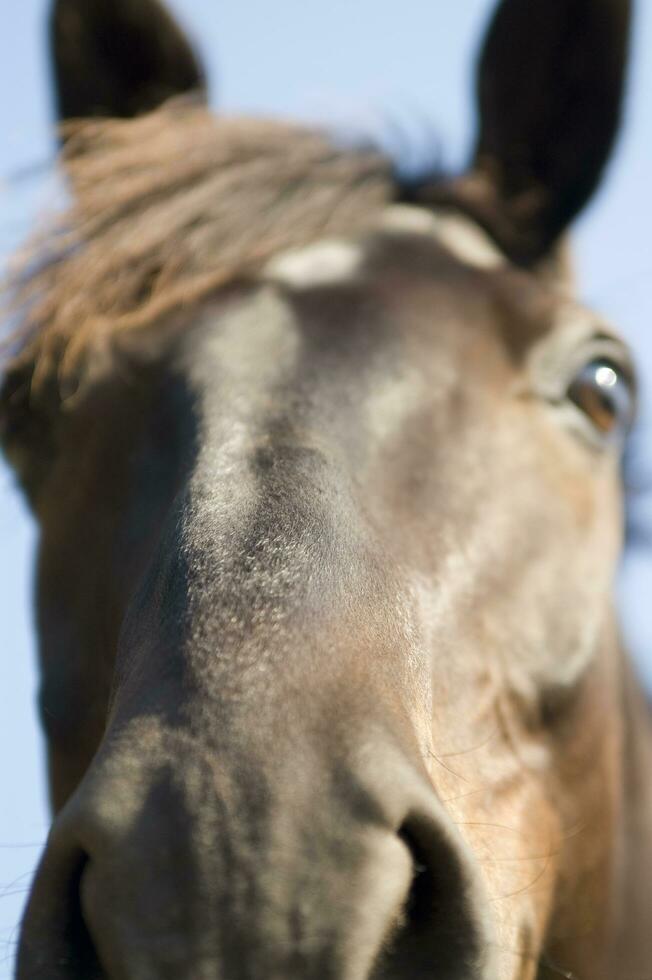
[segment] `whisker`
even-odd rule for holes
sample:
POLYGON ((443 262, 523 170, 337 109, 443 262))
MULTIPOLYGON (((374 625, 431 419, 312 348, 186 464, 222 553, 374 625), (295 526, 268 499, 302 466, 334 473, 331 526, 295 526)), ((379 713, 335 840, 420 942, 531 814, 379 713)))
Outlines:
POLYGON ((579 975, 562 968, 553 962, 547 955, 543 954, 540 958, 540 964, 549 972, 557 976, 563 977, 567 980, 580 980, 579 975))
POLYGON ((444 753, 439 757, 443 759, 456 757, 466 755, 474 752, 484 747, 488 744, 499 734, 498 731, 494 731, 481 742, 466 749, 453 752, 444 753))
POLYGON ((2 887, 6 888, 13 887, 16 883, 28 876, 34 873, 32 869, 24 872, 19 875, 6 885, 2 887))
POLYGON ((525 832, 516 828, 497 823, 481 821, 456 821, 456 826, 484 827, 492 829, 505 830, 523 838, 527 836, 525 832))
MULTIPOLYGON (((568 980, 581 980, 578 974, 563 969, 549 959, 545 953, 541 954, 537 954, 524 950, 520 950, 497 943, 489 943, 488 946, 512 955, 521 959, 536 962, 537 966, 557 976, 565 978, 568 980)), ((542 980, 540 973, 537 973, 538 980, 542 980)))
POLYGON ((468 783, 469 781, 467 778, 456 772, 443 761, 441 757, 429 749, 428 754, 443 768, 452 775, 457 778, 463 781, 468 783))
POLYGON ((536 861, 545 861, 551 858, 559 855, 560 851, 556 851, 545 854, 510 857, 483 857, 480 863, 487 864, 518 863, 536 861))
POLYGON ((534 878, 527 884, 521 888, 502 896, 496 896, 490 900, 495 902, 508 900, 523 894, 532 889, 544 876, 547 872, 550 866, 550 862, 553 855, 549 855, 545 860, 544 866, 534 878))
POLYGON ((442 799, 442 803, 446 804, 458 801, 472 796, 487 790, 487 787, 481 786, 470 790, 464 793, 442 799))

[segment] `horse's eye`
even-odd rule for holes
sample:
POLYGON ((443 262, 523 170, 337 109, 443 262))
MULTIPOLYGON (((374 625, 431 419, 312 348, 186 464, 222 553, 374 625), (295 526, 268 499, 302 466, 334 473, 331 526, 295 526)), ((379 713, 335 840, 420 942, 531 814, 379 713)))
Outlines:
POLYGON ((568 388, 567 397, 586 415, 603 439, 624 438, 633 420, 635 399, 633 380, 627 370, 608 358, 595 358, 586 364, 577 372, 568 388))

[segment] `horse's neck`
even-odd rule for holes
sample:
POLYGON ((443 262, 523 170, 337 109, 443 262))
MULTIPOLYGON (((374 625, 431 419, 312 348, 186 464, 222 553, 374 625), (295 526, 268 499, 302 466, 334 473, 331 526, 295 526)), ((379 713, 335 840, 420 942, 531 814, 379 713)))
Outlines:
POLYGON ((619 907, 619 935, 613 978, 645 976, 652 960, 652 709, 629 662, 624 661, 623 706, 624 735, 623 746, 623 815, 620 845, 623 859, 619 907))

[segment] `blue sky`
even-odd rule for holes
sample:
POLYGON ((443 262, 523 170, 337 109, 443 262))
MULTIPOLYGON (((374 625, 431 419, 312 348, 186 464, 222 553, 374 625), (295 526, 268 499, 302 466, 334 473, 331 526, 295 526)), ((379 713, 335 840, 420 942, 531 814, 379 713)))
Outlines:
MULTIPOLYGON (((416 153, 443 151, 445 163, 461 162, 471 134, 471 62, 480 31, 492 6, 491 0, 434 3, 423 0, 331 0, 321 3, 298 0, 175 0, 171 4, 198 43, 213 81, 213 103, 222 110, 290 115, 364 128, 382 136, 390 132, 389 120, 398 120, 412 137, 416 153)), ((41 749, 34 712, 34 641, 31 623, 30 584, 35 533, 4 466, 0 465, 0 775, 0 978, 10 977, 17 921, 30 875, 47 828, 41 749)), ((652 167, 651 60, 641 56, 652 49, 652 5, 640 2, 626 126, 604 191, 579 224, 575 238, 583 298, 606 314, 630 340, 636 350, 644 380, 652 378, 652 252, 649 246, 651 206, 649 176, 652 167)), ((29 229, 35 213, 51 201, 57 184, 45 165, 52 155, 49 88, 43 32, 46 0, 22 0, 0 4, 0 117, 3 139, 0 149, 0 253, 6 253, 29 229)), ((627 636, 652 684, 652 551, 639 548, 628 555, 619 587, 627 636)), ((645 400, 639 451, 652 480, 652 436, 649 401, 645 400)), ((652 530, 652 494, 641 494, 637 506, 652 530)))

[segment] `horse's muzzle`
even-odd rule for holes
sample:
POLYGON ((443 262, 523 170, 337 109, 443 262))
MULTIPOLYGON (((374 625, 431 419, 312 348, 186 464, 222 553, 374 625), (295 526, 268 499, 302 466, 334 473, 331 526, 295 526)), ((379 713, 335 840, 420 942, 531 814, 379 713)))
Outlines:
POLYGON ((101 753, 84 781, 55 822, 26 913, 19 952, 18 980, 359 980, 493 980, 492 947, 484 919, 486 909, 469 856, 429 785, 393 752, 365 767, 364 781, 351 768, 307 773, 300 762, 277 771, 274 783, 257 773, 255 761, 226 773, 219 763, 184 746, 173 767, 159 746, 152 750, 144 739, 140 756, 132 749, 101 753))

